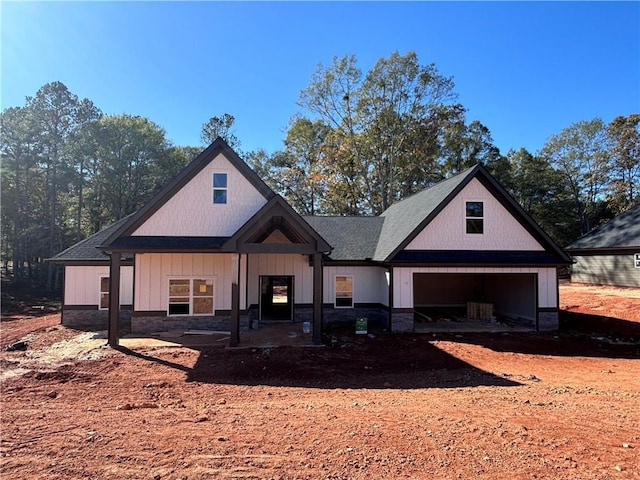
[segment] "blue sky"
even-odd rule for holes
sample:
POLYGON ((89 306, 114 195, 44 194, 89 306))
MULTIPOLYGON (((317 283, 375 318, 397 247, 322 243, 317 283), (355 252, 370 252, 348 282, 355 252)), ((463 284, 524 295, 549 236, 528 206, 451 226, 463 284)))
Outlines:
POLYGON ((500 151, 523 147, 536 152, 549 136, 578 121, 600 117, 607 123, 616 116, 640 112, 640 2, 487 2, 351 2, 237 2, 66 2, 1 2, 1 107, 24 105, 25 98, 50 81, 62 81, 76 96, 89 98, 106 114, 125 113, 144 116, 166 129, 168 139, 178 145, 200 145, 200 128, 211 116, 229 113, 236 117, 235 131, 245 151, 261 148, 271 152, 281 148, 288 121, 300 108, 296 104, 300 90, 307 86, 318 63, 329 65, 335 55, 355 54, 363 71, 393 52, 416 51, 421 64, 435 63, 441 74, 453 77, 460 102, 468 109, 467 118, 479 120, 489 128, 500 151))

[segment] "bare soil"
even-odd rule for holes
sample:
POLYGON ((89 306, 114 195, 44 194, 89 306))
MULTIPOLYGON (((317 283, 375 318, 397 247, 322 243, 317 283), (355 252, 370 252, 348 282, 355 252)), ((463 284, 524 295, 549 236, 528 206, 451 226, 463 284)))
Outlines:
POLYGON ((28 350, 0 353, 4 379, 0 388, 1 409, 0 478, 5 479, 200 479, 209 478, 278 479, 473 478, 508 479, 640 479, 640 336, 634 338, 640 309, 640 290, 609 291, 565 284, 560 290, 562 306, 570 316, 588 314, 589 322, 582 324, 572 316, 559 333, 395 335, 359 336, 349 333, 337 334, 333 346, 320 348, 293 347, 232 349, 221 347, 147 347, 113 350, 97 335, 61 327, 58 316, 1 319, 0 339, 3 346, 28 336, 28 350), (603 319, 615 320, 621 329, 615 336, 608 333, 603 319))

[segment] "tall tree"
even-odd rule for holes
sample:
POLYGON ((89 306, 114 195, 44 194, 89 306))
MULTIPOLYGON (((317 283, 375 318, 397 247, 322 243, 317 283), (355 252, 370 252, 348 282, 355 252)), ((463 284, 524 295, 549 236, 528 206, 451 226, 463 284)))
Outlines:
POLYGON ((233 149, 240 154, 240 141, 233 132, 233 126, 235 122, 235 117, 225 112, 221 117, 213 116, 202 126, 201 135, 201 139, 204 145, 207 146, 215 141, 217 137, 221 137, 233 149))
POLYGON ((628 116, 618 116, 608 125, 607 130, 610 141, 610 152, 613 160, 611 186, 611 203, 615 213, 620 213, 640 199, 640 114, 633 114, 628 116))
POLYGON ((111 207, 107 221, 114 221, 136 211, 152 196, 156 188, 151 175, 153 164, 163 157, 168 146, 163 129, 146 118, 123 114, 103 117, 97 122, 96 141, 96 154, 104 179, 103 196, 102 201, 111 207))
POLYGON ((427 156, 434 151, 425 141, 438 135, 422 135, 427 126, 443 129, 443 124, 434 121, 449 121, 451 116, 442 114, 443 110, 461 108, 454 103, 453 81, 439 73, 434 65, 420 65, 414 51, 401 56, 397 51, 387 58, 380 58, 364 78, 354 55, 334 59, 329 67, 319 66, 307 87, 300 93, 299 104, 315 115, 331 129, 327 137, 325 153, 330 166, 327 184, 327 197, 332 199, 332 204, 341 203, 341 213, 351 214, 366 213, 378 214, 406 193, 406 188, 415 182, 415 166, 421 162, 434 164, 434 157, 427 156))
POLYGON ((606 129, 601 119, 597 118, 587 121, 580 121, 564 129, 560 133, 549 138, 540 153, 548 160, 551 165, 563 175, 566 187, 571 194, 574 214, 580 226, 580 231, 583 235, 599 223, 598 213, 608 187, 611 163, 607 145, 606 129))
POLYGON ((512 174, 510 182, 503 184, 508 186, 509 191, 518 202, 555 241, 562 245, 566 245, 579 235, 578 222, 566 215, 571 206, 571 198, 565 186, 563 175, 552 167, 544 156, 534 155, 522 148, 517 151, 510 150, 505 157, 510 165, 512 174))

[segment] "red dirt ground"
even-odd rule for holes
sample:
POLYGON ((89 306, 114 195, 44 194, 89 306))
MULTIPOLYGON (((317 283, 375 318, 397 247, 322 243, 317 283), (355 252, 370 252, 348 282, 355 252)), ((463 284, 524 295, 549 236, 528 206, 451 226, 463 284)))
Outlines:
POLYGON ((94 360, 62 359, 64 347, 84 333, 56 325, 60 317, 2 319, 0 338, 3 346, 31 334, 29 348, 23 352, 2 352, 0 475, 1 479, 203 479, 207 478, 278 479, 472 478, 501 479, 640 479, 640 336, 634 337, 640 305, 640 290, 596 291, 570 285, 561 287, 561 304, 571 309, 570 330, 546 334, 382 335, 373 338, 342 333, 333 347, 245 349, 165 347, 118 351, 99 346, 94 360), (575 318, 575 310, 611 320, 614 311, 623 336, 612 336, 594 319, 585 329, 575 318))

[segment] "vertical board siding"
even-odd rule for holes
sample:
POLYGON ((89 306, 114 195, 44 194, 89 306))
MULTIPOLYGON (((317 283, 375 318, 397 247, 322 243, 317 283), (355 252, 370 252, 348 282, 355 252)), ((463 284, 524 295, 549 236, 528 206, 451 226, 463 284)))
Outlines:
MULTIPOLYGON (((635 268, 634 254, 628 252, 627 254, 609 255, 598 255, 586 256, 574 255, 573 259, 577 262, 572 266, 571 277, 572 282, 633 287, 640 287, 640 268, 635 268)), ((640 253, 640 246, 637 251, 640 253)))
MULTIPOLYGON (((109 265, 103 266, 65 266, 65 305, 99 305, 100 283, 100 277, 109 277, 109 265)), ((120 291, 120 301, 121 305, 131 305, 133 301, 133 274, 134 270, 132 266, 124 266, 121 268, 120 291)))
POLYGON ((500 268, 495 267, 397 267, 394 270, 394 308, 413 308, 413 273, 445 273, 493 274, 508 273, 512 274, 523 273, 530 273, 537 274, 538 282, 538 308, 558 308, 557 287, 557 277, 555 268, 523 267, 500 268))
POLYGON ((353 299, 354 303, 384 303, 385 299, 388 304, 388 290, 385 283, 385 275, 386 269, 378 267, 331 266, 323 268, 323 282, 324 286, 323 303, 328 303, 333 304, 335 299, 335 275, 349 275, 353 276, 353 299), (382 290, 386 291, 386 299, 381 296, 382 290))
POLYGON ((469 183, 407 246, 406 250, 531 250, 540 251, 544 249, 531 235, 477 179, 472 179, 469 183), (482 201, 484 205, 484 234, 466 234, 465 205, 466 201, 482 201))
MULTIPOLYGON (((181 277, 190 278, 199 277, 214 278, 214 310, 229 310, 231 306, 231 254, 148 254, 136 254, 136 281, 137 289, 134 310, 139 311, 166 311, 168 303, 168 278, 181 277)), ((240 308, 244 308, 242 299, 240 308)))
POLYGON ((223 154, 219 154, 201 171, 163 205, 133 233, 133 235, 168 236, 231 236, 255 214, 267 201, 243 175, 235 169, 223 154), (227 173, 227 204, 213 204, 213 172, 227 173))
POLYGON ((299 304, 303 303, 310 304, 313 302, 313 269, 309 264, 309 256, 298 254, 249 254, 247 260, 249 265, 248 270, 248 301, 249 305, 255 305, 259 303, 259 277, 263 275, 294 275, 294 303, 299 304))

